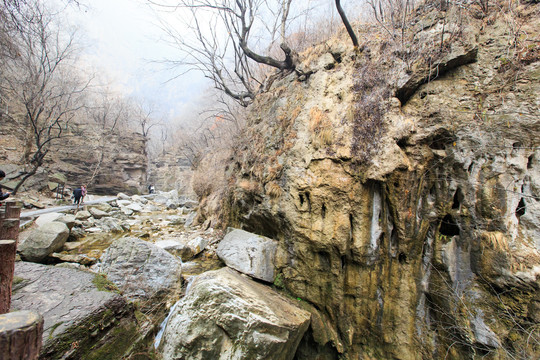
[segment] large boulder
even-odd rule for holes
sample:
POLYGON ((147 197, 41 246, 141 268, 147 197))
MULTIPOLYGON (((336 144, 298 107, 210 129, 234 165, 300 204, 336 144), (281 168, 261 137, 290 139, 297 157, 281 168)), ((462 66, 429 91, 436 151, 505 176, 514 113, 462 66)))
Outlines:
POLYGON ((111 287, 103 277, 89 272, 74 269, 54 267, 25 262, 17 262, 15 266, 15 275, 18 281, 13 287, 12 310, 34 310, 41 314, 44 318, 43 348, 40 359, 97 359, 99 353, 108 354, 109 358, 121 359, 132 343, 121 340, 126 338, 135 339, 137 334, 133 309, 119 293, 108 291, 111 287))
POLYGON ((49 213, 41 215, 35 220, 35 224, 39 226, 55 221, 65 223, 68 227, 70 230, 75 224, 75 216, 70 214, 66 214, 55 212, 51 212, 53 213, 49 213))
POLYGON ((125 208, 129 209, 135 212, 139 212, 143 211, 143 207, 138 203, 132 203, 128 205, 125 208))
POLYGON ((270 288, 254 281, 247 277, 227 268, 211 271, 195 277, 184 298, 179 301, 172 313, 163 335, 162 346, 163 359, 191 359, 195 360, 212 359, 288 360, 293 358, 297 347, 310 322, 310 313, 300 308, 292 301, 282 296, 270 288))
POLYGON ((273 282, 275 274, 274 262, 277 249, 277 242, 272 239, 238 229, 234 229, 225 236, 223 240, 219 243, 217 250, 217 255, 227 266, 258 279, 269 282, 273 282))
POLYGON ((95 269, 100 272, 106 274, 107 278, 122 290, 125 295, 132 299, 146 299, 175 290, 181 280, 181 260, 161 248, 150 243, 137 238, 126 237, 116 240, 102 255, 95 269))
POLYGON ((166 204, 169 199, 169 198, 163 195, 158 195, 154 197, 153 201, 160 204, 166 204))
POLYGON ((108 203, 103 202, 105 203, 101 203, 91 206, 94 208, 96 208, 107 213, 108 213, 113 210, 113 207, 108 203))
POLYGON ((53 212, 41 215, 35 220, 35 224, 39 226, 55 221, 56 221, 63 216, 63 214, 58 212, 53 212))
POLYGON ((172 254, 177 256, 181 256, 182 252, 184 252, 186 247, 186 244, 180 241, 172 239, 168 239, 164 240, 160 240, 155 242, 155 245, 167 251, 172 254))
POLYGON ((92 215, 91 213, 85 210, 81 210, 76 213, 75 218, 76 220, 80 220, 83 221, 88 219, 93 216, 92 215))
POLYGON ((90 207, 88 211, 95 219, 101 219, 101 218, 109 216, 110 215, 106 212, 101 210, 96 207, 90 207))
POLYGON ((26 238, 21 241, 18 246, 18 251, 20 254, 22 259, 34 262, 41 262, 49 255, 60 250, 63 247, 69 236, 69 229, 66 224, 59 222, 49 222, 31 231, 26 238))
POLYGON ((96 224, 100 229, 106 232, 110 232, 117 233, 125 231, 127 229, 129 229, 129 225, 127 224, 122 223, 122 221, 116 218, 112 217, 104 217, 99 220, 96 224))
POLYGON ((122 200, 129 200, 130 198, 129 196, 124 193, 121 193, 121 192, 117 194, 117 199, 122 200))
POLYGON ((148 203, 148 199, 139 195, 135 195, 131 197, 131 200, 138 202, 145 205, 148 203))
POLYGON ((63 215, 56 220, 56 221, 60 222, 65 223, 70 230, 75 226, 77 222, 74 215, 70 214, 63 214, 63 215))
POLYGON ((116 201, 117 205, 120 207, 125 207, 132 204, 132 202, 129 198, 127 199, 120 199, 116 201))

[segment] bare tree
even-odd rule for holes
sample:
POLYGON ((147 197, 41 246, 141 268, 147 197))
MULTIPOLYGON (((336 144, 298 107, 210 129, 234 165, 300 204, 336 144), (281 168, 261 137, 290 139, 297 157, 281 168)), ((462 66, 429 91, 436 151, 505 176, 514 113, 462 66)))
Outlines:
POLYGON ((351 39, 355 48, 357 48, 359 45, 357 38, 354 31, 351 26, 345 13, 341 5, 340 0, 335 0, 336 7, 338 12, 351 39))
POLYGON ((92 103, 88 105, 87 109, 89 118, 97 125, 103 134, 107 134, 115 132, 118 128, 120 126, 127 123, 128 114, 130 106, 124 98, 118 95, 115 95, 106 90, 102 91, 104 92, 99 93, 92 103))
POLYGON ((27 169, 18 175, 19 181, 12 192, 16 193, 26 180, 35 174, 42 165, 46 156, 52 147, 57 145, 59 140, 69 135, 69 126, 75 115, 83 106, 82 96, 90 81, 81 81, 75 74, 71 67, 76 51, 73 33, 65 34, 56 28, 51 16, 39 1, 25 6, 23 17, 29 20, 20 22, 15 41, 17 48, 17 53, 15 57, 5 59, 1 82, 5 93, 11 103, 19 104, 22 111, 20 118, 14 119, 24 126, 27 136, 27 141, 24 159, 27 169))
MULTIPOLYGON (((187 20, 188 34, 167 23, 163 24, 169 40, 173 44, 183 53, 182 59, 166 62, 174 66, 187 66, 190 70, 194 69, 202 71, 206 77, 212 80, 215 86, 244 106, 250 104, 263 84, 263 80, 256 77, 252 70, 253 63, 263 64, 284 71, 294 70, 295 64, 293 52, 284 41, 287 21, 289 17, 292 0, 275 1, 255 0, 180 0, 174 7, 158 1, 148 0, 149 3, 162 10, 189 10, 192 14, 187 20), (270 43, 277 32, 281 35, 282 42, 280 46, 283 58, 266 55, 256 50, 250 42, 256 29, 267 28, 270 43), (262 20, 262 13, 267 14, 269 9, 280 9, 273 14, 279 14, 281 22, 262 20), (276 6, 269 7, 270 2, 276 6)), ((181 14, 185 17, 185 11, 181 14)))
POLYGON ((153 128, 158 127, 162 125, 162 120, 156 110, 155 104, 139 100, 132 99, 130 103, 129 117, 131 124, 143 137, 147 143, 150 137, 150 132, 153 128))
POLYGON ((92 127, 98 138, 97 142, 88 145, 92 146, 98 160, 89 179, 84 182, 90 186, 99 174, 105 155, 106 145, 109 140, 111 135, 115 135, 121 133, 121 129, 127 127, 130 108, 129 103, 121 96, 113 94, 106 89, 98 93, 94 98, 87 100, 88 104, 86 108, 87 112, 87 118, 93 122, 95 126, 92 127))

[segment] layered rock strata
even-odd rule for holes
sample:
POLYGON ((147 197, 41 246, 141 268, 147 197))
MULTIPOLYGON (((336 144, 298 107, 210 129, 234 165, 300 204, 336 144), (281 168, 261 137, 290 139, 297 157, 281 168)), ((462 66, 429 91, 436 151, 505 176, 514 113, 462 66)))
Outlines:
POLYGON ((292 74, 277 82, 254 102, 251 120, 236 149, 229 194, 216 208, 200 209, 205 217, 217 211, 229 224, 278 240, 276 278, 286 291, 312 305, 313 320, 298 350, 297 359, 385 359, 452 358, 538 356, 538 309, 540 288, 539 203, 540 193, 539 52, 536 44, 540 30, 537 16, 540 4, 530 3, 517 6, 515 15, 530 38, 522 39, 518 50, 508 47, 512 40, 511 27, 498 12, 483 20, 471 17, 455 26, 459 10, 433 11, 428 6, 411 24, 416 39, 410 44, 416 55, 408 57, 381 39, 365 44, 359 53, 337 41, 319 49, 325 56, 312 55, 301 67, 304 77, 292 74))

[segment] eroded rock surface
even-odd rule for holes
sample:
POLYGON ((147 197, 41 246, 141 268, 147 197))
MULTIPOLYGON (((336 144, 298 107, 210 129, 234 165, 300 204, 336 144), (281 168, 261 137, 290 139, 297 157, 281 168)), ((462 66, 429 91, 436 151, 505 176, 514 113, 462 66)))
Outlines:
POLYGON ((535 34, 529 45, 522 44, 525 55, 508 50, 510 28, 499 11, 459 23, 461 9, 452 7, 442 13, 427 2, 407 28, 414 34, 409 57, 394 56, 404 49, 388 41, 365 42, 360 53, 343 47, 343 41, 331 42, 312 50, 312 58, 303 65, 309 75, 299 80, 296 73, 278 80, 255 100, 246 128, 229 163, 223 181, 229 190, 220 203, 218 190, 201 200, 203 216, 210 219, 216 212, 232 226, 277 240, 278 246, 275 259, 277 284, 316 307, 322 320, 310 329, 302 342, 298 359, 375 358, 417 359, 436 358, 470 359, 481 354, 494 358, 539 357, 539 347, 530 346, 532 337, 540 342, 537 329, 537 295, 540 290, 539 208, 540 128, 538 120, 540 84, 540 56, 533 42, 538 41, 540 3, 517 3, 514 8, 526 34, 535 34), (449 26, 459 30, 459 36, 450 39, 449 26), (328 51, 341 60, 332 64, 328 51), (436 42, 440 47, 429 49, 436 42))
POLYGON ((275 259, 277 247, 277 242, 269 238, 238 229, 234 229, 227 234, 219 244, 217 250, 217 255, 224 261, 226 265, 243 273, 267 282, 273 282, 275 274, 275 259))
POLYGON ((122 296, 113 292, 100 290, 97 285, 101 280, 96 281, 96 274, 80 270, 47 266, 39 264, 24 262, 17 262, 15 268, 15 275, 18 282, 14 287, 12 302, 12 310, 33 310, 43 315, 44 319, 44 325, 42 359, 99 359, 101 351, 115 353, 120 357, 129 348, 130 344, 120 345, 123 336, 127 336, 136 339, 135 323, 133 315, 133 310, 122 296), (109 348, 107 344, 115 344, 116 349, 109 348))
POLYGON ((195 360, 216 359, 288 360, 293 359, 298 343, 309 325, 310 313, 302 309, 296 304, 280 295, 270 288, 256 282, 230 269, 225 268, 220 270, 207 272, 195 278, 184 298, 179 302, 172 314, 163 336, 163 359, 191 359, 195 360))
POLYGON ((177 258, 161 248, 151 243, 135 238, 126 237, 117 240, 104 252, 95 268, 98 271, 104 274, 128 297, 132 299, 146 299, 176 290, 181 280, 181 261, 177 258))

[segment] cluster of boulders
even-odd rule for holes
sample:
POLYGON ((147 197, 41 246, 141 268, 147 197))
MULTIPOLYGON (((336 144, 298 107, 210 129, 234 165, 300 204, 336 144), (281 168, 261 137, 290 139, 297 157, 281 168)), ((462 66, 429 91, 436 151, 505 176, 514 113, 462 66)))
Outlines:
POLYGON ((150 197, 119 195, 112 201, 85 206, 72 214, 50 213, 38 217, 28 229, 22 233, 18 250, 21 261, 17 262, 12 309, 35 310, 44 316, 44 346, 42 357, 46 359, 69 358, 98 358, 95 354, 112 352, 117 359, 134 350, 135 343, 142 348, 159 320, 159 310, 164 308, 167 296, 178 297, 182 280, 181 274, 182 260, 178 254, 172 254, 153 243, 152 234, 158 239, 166 232, 171 239, 185 240, 185 249, 191 249, 187 244, 192 240, 194 251, 184 249, 181 253, 185 260, 202 251, 211 240, 194 227, 189 232, 185 227, 186 221, 190 221, 195 204, 179 197, 175 192, 159 194, 177 205, 175 211, 169 211, 161 202, 156 202, 150 197), (153 319, 150 315, 144 322, 136 320, 133 303, 138 302, 137 308, 157 314, 153 319), (135 339, 129 346, 119 345, 123 338, 135 339), (147 240, 133 237, 134 232, 147 240))
MULTIPOLYGON (((74 258, 68 254, 60 254, 62 250, 72 250, 81 244, 77 241, 89 233, 126 233, 135 225, 141 224, 140 215, 163 211, 165 204, 174 204, 175 213, 159 219, 159 228, 176 225, 192 224, 195 213, 192 211, 197 202, 179 197, 177 193, 174 191, 156 196, 157 202, 138 195, 130 197, 122 193, 118 194, 117 199, 109 202, 105 202, 86 207, 72 214, 66 214, 55 212, 42 215, 34 221, 34 226, 31 230, 24 233, 18 247, 18 251, 22 260, 41 263, 62 262, 80 263, 84 265, 90 265, 96 262, 98 258, 90 259, 74 258)), ((203 249, 191 252, 195 255, 203 249)))
POLYGON ((204 272, 192 279, 184 297, 175 304, 165 325, 161 342, 156 344, 165 359, 293 359, 299 344, 310 323, 311 314, 301 301, 290 299, 282 295, 271 285, 276 279, 277 241, 238 229, 230 229, 217 246, 216 253, 227 266, 218 270, 204 272))
MULTIPOLYGON (((70 356, 84 357, 85 352, 105 351, 108 337, 114 333, 146 340, 164 315, 163 310, 181 296, 183 279, 188 281, 184 296, 172 307, 155 345, 165 359, 188 358, 197 359, 216 358, 239 359, 292 359, 300 341, 309 325, 311 314, 299 302, 280 295, 272 285, 276 276, 277 241, 238 229, 230 229, 223 238, 207 226, 193 226, 197 202, 179 197, 174 191, 149 198, 120 194, 112 201, 91 206, 72 214, 52 213, 40 216, 22 239, 18 249, 22 261, 17 264, 17 275, 21 280, 15 288, 14 307, 39 311, 45 318, 45 358, 66 357, 66 342, 75 341, 81 346, 71 350, 70 356), (134 320, 133 303, 148 314, 157 314, 144 329, 134 320), (107 244, 101 252, 82 250, 87 238, 98 237, 107 244), (91 334, 81 335, 81 328, 89 327, 91 334), (101 326, 90 326, 97 319, 101 326), (59 262, 56 266, 42 265, 59 262), (206 261, 212 266, 203 266, 206 261)), ((120 357, 134 350, 132 346, 115 348, 120 357)))

